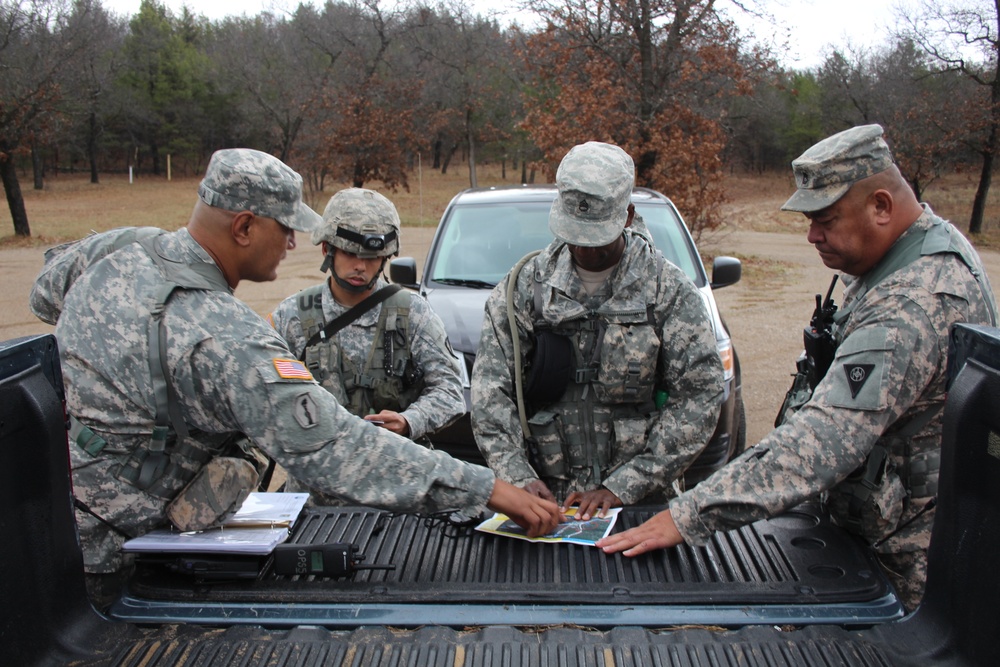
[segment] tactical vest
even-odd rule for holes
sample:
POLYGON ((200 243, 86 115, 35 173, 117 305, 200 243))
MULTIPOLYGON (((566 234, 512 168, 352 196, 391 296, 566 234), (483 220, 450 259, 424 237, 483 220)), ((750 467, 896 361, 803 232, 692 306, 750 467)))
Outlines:
MULTIPOLYGON (((648 431, 658 410, 654 398, 657 364, 661 342, 654 312, 664 258, 657 250, 657 283, 651 302, 641 310, 606 310, 602 307, 553 327, 542 318, 543 284, 537 270, 533 278, 533 327, 536 337, 550 335, 564 339, 569 343, 561 347, 569 357, 568 380, 562 393, 553 400, 531 399, 529 425, 532 462, 539 476, 556 482, 553 492, 563 492, 570 486, 593 488, 599 485, 613 470, 645 449, 648 431)), ((543 363, 537 358, 538 342, 532 365, 543 363)))
MULTIPOLYGON (((346 357, 337 343, 338 336, 332 336, 306 348, 303 359, 317 381, 335 396, 339 402, 353 414, 363 416, 386 410, 402 412, 420 396, 425 386, 422 371, 413 363, 409 331, 410 293, 404 290, 391 296, 381 304, 372 346, 363 366, 355 359, 346 357)), ((296 296, 299 318, 307 341, 327 325, 323 312, 322 295, 327 286, 320 284, 301 290, 296 296)))
MULTIPOLYGON (((228 284, 220 270, 213 264, 202 262, 182 264, 162 256, 156 247, 159 234, 140 234, 117 239, 111 252, 134 242, 146 252, 163 277, 163 282, 154 293, 148 329, 149 369, 155 404, 154 428, 148 445, 136 449, 124 461, 117 475, 119 479, 154 496, 167 499, 174 497, 207 462, 230 447, 234 437, 230 434, 191 433, 184 421, 176 391, 169 379, 165 325, 162 318, 167 304, 177 289, 190 290, 228 291, 228 284)), ((108 443, 75 419, 71 418, 70 437, 80 448, 96 457, 108 443)))

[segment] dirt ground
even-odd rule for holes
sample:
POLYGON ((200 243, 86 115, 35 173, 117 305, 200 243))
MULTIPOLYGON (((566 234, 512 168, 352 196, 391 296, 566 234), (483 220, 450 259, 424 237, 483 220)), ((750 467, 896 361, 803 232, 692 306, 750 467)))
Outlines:
MULTIPOLYGON (((710 247, 712 255, 736 255, 744 261, 744 278, 737 284, 717 291, 717 300, 731 330, 741 365, 748 422, 748 443, 754 443, 768 432, 789 382, 795 359, 801 347, 801 331, 811 313, 816 292, 826 292, 832 273, 821 264, 815 251, 805 240, 803 233, 735 231, 702 242, 703 250, 710 247)), ((27 308, 27 297, 32 283, 42 265, 42 248, 16 248, 0 250, 4 288, 0 294, 0 340, 31 334, 51 332, 53 328, 37 320, 27 308)), ((279 269, 279 280, 269 283, 243 283, 236 293, 260 314, 266 314, 284 297, 320 280, 318 251, 307 242, 290 253, 279 269)), ((433 233, 432 228, 404 228, 402 254, 413 256, 421 267, 433 233)), ((982 256, 993 285, 1000 285, 1000 253, 984 249, 982 256)))

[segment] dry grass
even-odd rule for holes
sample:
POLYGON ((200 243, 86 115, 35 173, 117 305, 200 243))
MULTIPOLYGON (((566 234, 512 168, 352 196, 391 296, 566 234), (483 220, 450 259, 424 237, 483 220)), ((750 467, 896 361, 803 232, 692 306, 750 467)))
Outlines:
MULTIPOLYGON (((100 184, 90 184, 88 174, 62 174, 47 179, 43 190, 32 190, 30 175, 21 173, 22 188, 33 239, 14 237, 11 217, 7 206, 0 207, 0 248, 21 247, 27 245, 49 245, 58 241, 78 238, 92 231, 102 231, 123 226, 157 226, 172 230, 186 224, 195 200, 199 177, 175 178, 168 182, 165 177, 142 176, 130 184, 126 175, 102 174, 100 184)), ((410 175, 410 189, 392 192, 375 185, 371 187, 382 192, 394 202, 405 226, 435 226, 450 199, 462 189, 469 187, 468 169, 465 164, 457 164, 446 174, 426 169, 410 175)), ((478 185, 487 186, 519 183, 519 172, 515 173, 508 167, 506 181, 502 178, 500 165, 485 165, 478 169, 478 185)), ((348 184, 327 185, 323 193, 308 196, 309 203, 321 213, 329 196, 348 184)))

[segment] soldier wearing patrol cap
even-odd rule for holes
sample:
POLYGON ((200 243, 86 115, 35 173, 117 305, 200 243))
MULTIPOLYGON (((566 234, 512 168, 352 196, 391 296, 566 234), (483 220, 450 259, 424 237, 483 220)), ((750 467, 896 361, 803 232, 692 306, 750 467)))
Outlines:
POLYGON ((723 389, 723 370, 703 300, 685 273, 671 264, 634 228, 638 219, 630 202, 635 171, 632 159, 620 146, 590 141, 569 150, 555 174, 558 192, 548 219, 555 241, 497 284, 488 300, 472 381, 472 421, 477 444, 496 475, 541 497, 579 506, 577 517, 588 518, 620 505, 666 498, 672 483, 702 451, 713 432, 723 389), (526 406, 523 422, 517 404, 516 376, 523 359, 527 364, 523 388, 526 406), (512 335, 507 304, 514 304, 517 331, 512 335))
POLYGON ((237 506, 257 477, 231 445, 244 436, 288 470, 318 489, 357 503, 404 511, 461 509, 474 515, 487 506, 509 514, 536 536, 549 531, 559 522, 558 508, 494 478, 490 470, 458 461, 355 418, 321 387, 271 326, 232 294, 241 280, 270 281, 287 250, 295 247, 295 231, 311 231, 322 219, 301 201, 301 177, 273 156, 244 148, 216 152, 209 163, 188 226, 172 233, 135 228, 98 234, 51 252, 31 294, 31 306, 42 319, 55 320, 72 428, 70 452, 78 521, 89 590, 100 605, 116 595, 129 564, 119 549, 124 541, 168 522, 189 529, 216 523, 237 506))
POLYGON ((809 223, 807 236, 825 265, 839 272, 846 286, 842 305, 833 317, 834 360, 802 406, 784 416, 783 423, 742 456, 670 503, 670 508, 636 528, 599 542, 606 551, 634 555, 681 542, 704 544, 713 531, 729 529, 782 512, 806 500, 825 495, 833 521, 871 542, 906 608, 913 610, 922 596, 937 480, 950 326, 956 322, 995 323, 996 301, 978 254, 956 228, 919 203, 894 162, 879 125, 867 125, 843 131, 816 144, 792 163, 797 190, 781 208, 804 213, 809 223))
POLYGON ((321 271, 330 271, 331 277, 284 300, 268 318, 296 356, 305 362, 313 376, 354 414, 417 441, 458 419, 465 411, 458 361, 448 341, 443 322, 423 297, 385 282, 382 277, 386 259, 398 253, 401 229, 395 205, 379 193, 358 187, 335 192, 324 210, 322 222, 312 231, 312 243, 321 247, 324 258, 321 271))

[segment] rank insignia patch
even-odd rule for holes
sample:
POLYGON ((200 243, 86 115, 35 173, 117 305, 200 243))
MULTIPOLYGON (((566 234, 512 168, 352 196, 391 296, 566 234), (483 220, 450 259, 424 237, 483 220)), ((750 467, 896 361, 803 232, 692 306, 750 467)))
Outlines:
POLYGON ((870 376, 871 372, 874 368, 874 364, 845 364, 844 369, 846 374, 852 397, 857 398, 858 394, 870 376))
POLYGON ((283 379, 312 380, 314 379, 310 372, 302 362, 292 359, 274 358, 273 362, 279 376, 283 379))

